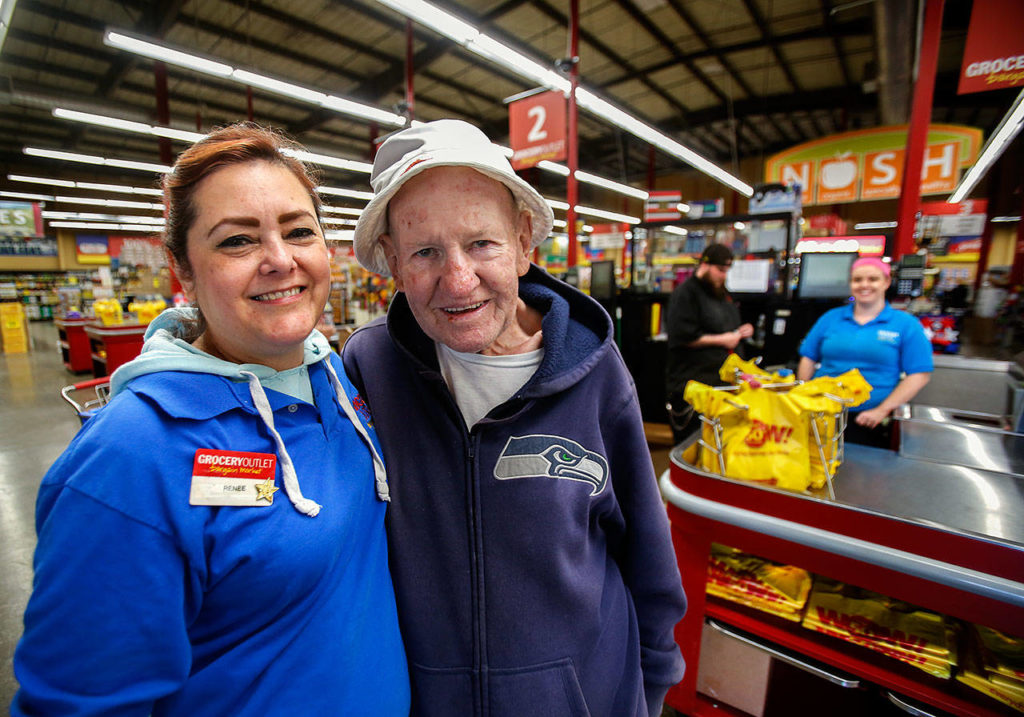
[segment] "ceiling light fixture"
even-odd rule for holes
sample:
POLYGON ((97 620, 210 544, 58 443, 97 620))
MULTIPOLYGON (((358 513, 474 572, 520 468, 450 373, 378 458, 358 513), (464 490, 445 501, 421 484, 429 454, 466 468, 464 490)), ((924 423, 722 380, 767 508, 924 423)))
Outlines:
MULTIPOLYGON (((570 83, 568 79, 478 31, 467 23, 422 0, 377 0, 395 11, 431 28, 473 52, 500 65, 533 82, 569 95, 570 83)), ((625 112, 587 89, 579 87, 576 92, 577 105, 681 160, 748 197, 753 196, 753 188, 695 152, 625 112)))
POLYGON ((880 222, 868 222, 858 223, 854 225, 854 230, 863 230, 886 229, 894 228, 897 226, 897 222, 893 221, 882 221, 880 222))
POLYGON ((159 228, 151 226, 136 224, 125 224, 97 222, 55 221, 48 223, 53 228, 88 229, 111 231, 139 231, 151 234, 155 234, 159 233, 159 228))
POLYGON ((969 169, 948 199, 947 203, 960 203, 983 177, 991 166, 995 162, 1024 126, 1024 89, 1017 96, 1011 107, 982 149, 975 164, 969 169))
POLYGON ((106 45, 178 66, 194 70, 297 99, 353 116, 399 127, 407 125, 404 116, 284 81, 231 66, 226 63, 202 57, 173 48, 121 31, 107 29, 103 39, 106 45))
POLYGON ((59 187, 85 189, 89 190, 158 196, 162 196, 162 191, 156 188, 138 187, 89 182, 83 182, 41 177, 7 174, 7 180, 14 181, 41 184, 59 187))
POLYGON ((112 159, 91 155, 30 147, 26 147, 22 150, 27 155, 80 163, 109 166, 161 173, 170 172, 171 166, 128 160, 112 159))
POLYGON ((1018 222, 1021 220, 1021 216, 1001 216, 993 217, 990 221, 994 223, 1009 223, 1018 222))
POLYGON ((10 198, 44 202, 49 201, 55 201, 54 196, 28 193, 5 191, 0 191, 0 196, 10 198))

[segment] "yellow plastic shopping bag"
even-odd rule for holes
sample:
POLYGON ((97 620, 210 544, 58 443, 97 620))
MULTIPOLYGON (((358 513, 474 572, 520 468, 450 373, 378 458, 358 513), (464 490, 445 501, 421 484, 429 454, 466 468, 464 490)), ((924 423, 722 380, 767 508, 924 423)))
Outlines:
POLYGON ((736 353, 730 353, 720 368, 719 376, 725 383, 734 384, 744 382, 754 384, 772 384, 783 383, 794 380, 792 375, 783 375, 778 372, 769 372, 762 368, 752 361, 741 359, 736 353))
POLYGON ((809 425, 811 487, 820 489, 826 482, 826 465, 829 475, 834 475, 841 462, 839 443, 840 417, 844 410, 861 405, 870 395, 872 388, 857 369, 852 369, 837 377, 819 377, 793 387, 790 391, 790 396, 799 396, 809 413, 809 425))

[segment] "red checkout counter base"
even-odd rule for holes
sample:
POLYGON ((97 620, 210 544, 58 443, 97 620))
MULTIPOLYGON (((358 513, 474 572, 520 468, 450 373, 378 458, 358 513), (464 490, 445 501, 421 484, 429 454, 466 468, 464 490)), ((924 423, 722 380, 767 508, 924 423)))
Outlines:
POLYGON ((710 474, 684 462, 682 445, 673 451, 671 469, 661 477, 662 492, 667 500, 674 547, 688 601, 688 611, 675 632, 688 668, 685 678, 667 694, 666 705, 685 715, 737 714, 696 692, 702 630, 709 618, 726 630, 735 629, 786 656, 841 673, 870 682, 894 694, 953 714, 985 717, 1014 714, 1009 708, 953 679, 943 680, 875 652, 822 635, 785 620, 706 595, 707 566, 713 542, 891 596, 952 617, 992 627, 1015 636, 1024 636, 1024 493, 1022 479, 1014 475, 904 458, 890 451, 849 444, 835 482, 836 500, 789 492, 710 474))

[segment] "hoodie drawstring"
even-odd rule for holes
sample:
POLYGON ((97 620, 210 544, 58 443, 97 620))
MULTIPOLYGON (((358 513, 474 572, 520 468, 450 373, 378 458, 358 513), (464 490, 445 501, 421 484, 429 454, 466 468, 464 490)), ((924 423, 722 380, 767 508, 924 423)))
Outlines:
POLYGON ((383 460, 370 437, 367 430, 357 415, 329 359, 323 362, 326 368, 335 391, 337 399, 343 410, 372 453, 376 489, 378 499, 390 503, 389 489, 387 481, 386 470, 383 460))
POLYGON ((300 488, 294 465, 286 449, 284 442, 274 425, 273 413, 263 388, 256 374, 244 370, 239 372, 247 378, 250 390, 256 409, 275 441, 277 447, 286 494, 296 509, 307 516, 314 517, 318 514, 322 506, 314 501, 303 497, 300 488))

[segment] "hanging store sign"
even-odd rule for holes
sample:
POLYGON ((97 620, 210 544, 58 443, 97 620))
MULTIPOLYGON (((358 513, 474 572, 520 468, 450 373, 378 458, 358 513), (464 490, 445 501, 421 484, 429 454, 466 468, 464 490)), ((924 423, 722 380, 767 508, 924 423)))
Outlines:
POLYGON ((32 202, 22 202, 0 201, 0 237, 43 237, 43 227, 41 213, 38 203, 32 202))
POLYGON ((593 225, 593 230, 590 234, 588 247, 592 250, 621 250, 625 248, 627 244, 626 234, 629 230, 629 224, 623 223, 616 223, 612 224, 597 224, 593 225))
MULTIPOLYGON (((907 125, 894 125, 839 134, 802 144, 773 156, 766 162, 765 181, 786 184, 797 184, 801 187, 803 206, 896 198, 900 195, 907 139, 907 125)), ((962 169, 975 164, 983 133, 980 129, 957 125, 932 124, 929 128, 927 143, 922 169, 921 195, 949 193, 955 188, 962 169)))
POLYGON ((1024 24, 1024 4, 1019 0, 974 0, 968 29, 958 87, 958 94, 1024 86, 1024 35, 1020 32, 1024 24))
POLYGON ((980 259, 981 245, 981 238, 987 218, 987 200, 967 200, 956 205, 945 202, 925 202, 920 206, 921 215, 918 221, 915 233, 920 237, 919 242, 927 247, 933 262, 976 262, 980 259))
POLYGON ((76 235, 77 262, 84 264, 98 264, 109 265, 111 261, 109 250, 108 236, 92 235, 76 235))
POLYGON ((511 162, 513 169, 519 170, 531 167, 544 160, 558 161, 567 159, 567 142, 566 97, 559 91, 550 91, 532 95, 509 104, 510 145, 513 151, 511 162))
POLYGON ((650 191, 647 200, 645 201, 644 216, 644 221, 675 221, 682 218, 682 212, 679 206, 682 200, 682 195, 680 191, 670 190, 661 190, 657 191, 650 191))

